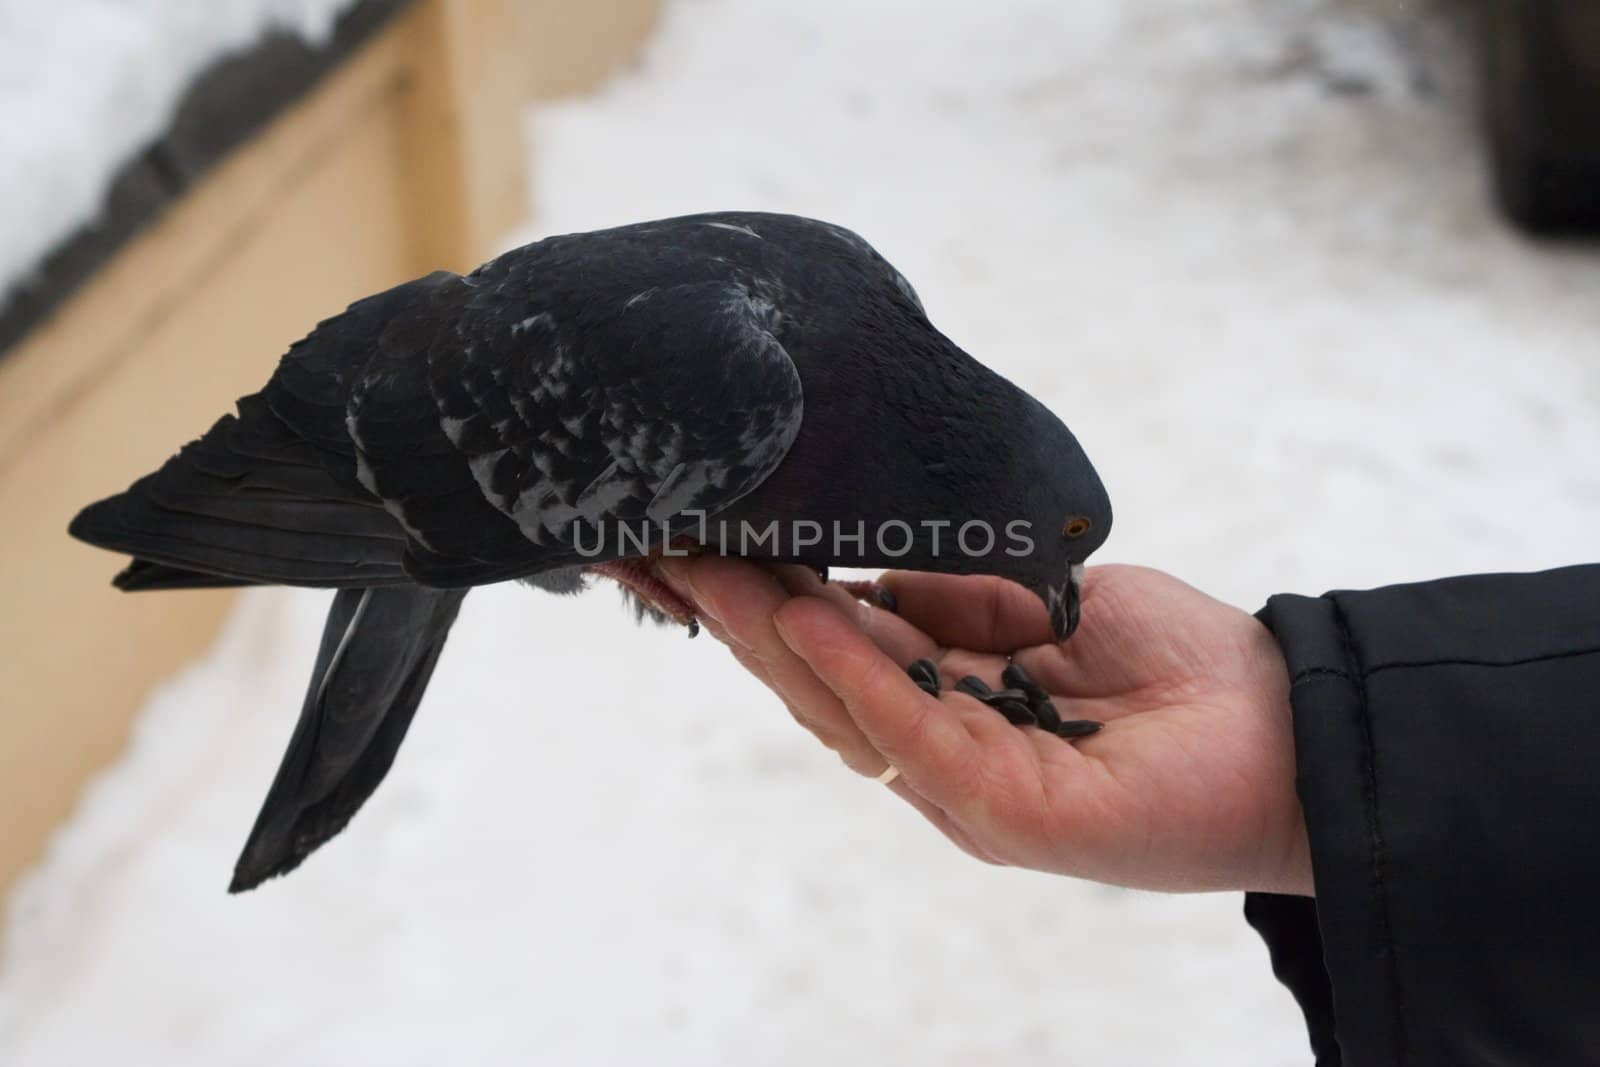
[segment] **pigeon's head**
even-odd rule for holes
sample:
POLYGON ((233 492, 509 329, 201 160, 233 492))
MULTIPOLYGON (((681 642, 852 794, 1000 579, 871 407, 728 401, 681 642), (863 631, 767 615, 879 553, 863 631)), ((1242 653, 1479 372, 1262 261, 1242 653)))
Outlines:
POLYGON ((1086 559, 1108 538, 1112 524, 1111 501, 1096 471, 1073 434, 1050 411, 1034 401, 1029 433, 1011 438, 1023 452, 1018 456, 1020 498, 1014 505, 1025 524, 1033 550, 1016 557, 1004 574, 1038 594, 1048 608, 1054 634, 1062 641, 1071 636, 1078 624, 1086 559))

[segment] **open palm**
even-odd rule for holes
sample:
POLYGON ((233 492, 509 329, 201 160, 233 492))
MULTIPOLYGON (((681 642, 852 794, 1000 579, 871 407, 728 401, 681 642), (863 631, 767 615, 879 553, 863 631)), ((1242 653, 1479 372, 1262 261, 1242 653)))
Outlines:
POLYGON ((997 579, 895 571, 882 580, 899 601, 897 615, 860 604, 807 569, 707 557, 671 561, 668 578, 698 605, 710 630, 787 704, 793 715, 861 774, 877 776, 892 764, 901 773, 889 786, 962 847, 982 859, 1138 887, 1169 890, 1248 889, 1311 893, 1311 875, 1303 821, 1293 788, 1294 767, 1285 666, 1273 638, 1255 619, 1156 570, 1104 565, 1087 572, 1081 628, 1069 642, 1054 642, 1044 606, 1023 588, 997 579), (997 688, 1004 665, 1014 660, 1050 693, 1063 718, 1103 720, 1106 729, 1074 744, 1034 727, 1014 727, 998 712, 948 687, 937 699, 917 689, 903 668, 918 657, 937 661, 945 687, 970 674, 997 688))

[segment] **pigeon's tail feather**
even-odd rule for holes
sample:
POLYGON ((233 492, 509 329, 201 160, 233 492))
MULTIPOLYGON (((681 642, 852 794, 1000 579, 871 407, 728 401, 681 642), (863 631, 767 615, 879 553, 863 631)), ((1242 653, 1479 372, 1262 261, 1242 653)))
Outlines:
POLYGON ((302 712, 275 778, 236 866, 229 892, 241 892, 295 868, 316 848, 339 833, 384 778, 406 733, 467 590, 439 590, 413 585, 340 590, 334 597, 302 712))
POLYGON ((137 591, 234 587, 255 584, 252 580, 186 569, 136 558, 112 579, 113 586, 123 591, 137 591))
POLYGON ((68 528, 72 535, 97 546, 134 555, 136 562, 120 575, 116 584, 125 589, 172 588, 260 582, 331 587, 367 587, 408 581, 402 567, 404 536, 396 521, 359 484, 330 472, 330 456, 289 432, 258 395, 240 400, 238 416, 229 415, 127 491, 84 508, 68 528))

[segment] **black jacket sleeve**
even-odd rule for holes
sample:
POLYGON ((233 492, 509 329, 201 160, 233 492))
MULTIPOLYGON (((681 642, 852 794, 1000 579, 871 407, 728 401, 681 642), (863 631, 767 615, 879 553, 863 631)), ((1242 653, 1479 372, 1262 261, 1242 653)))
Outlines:
POLYGON ((1273 597, 1259 616, 1278 637, 1290 670, 1299 791, 1309 831, 1317 898, 1248 894, 1245 917, 1267 942, 1275 973, 1300 1001, 1320 1067, 1600 1064, 1600 565, 1529 574, 1472 576, 1368 591, 1273 597))

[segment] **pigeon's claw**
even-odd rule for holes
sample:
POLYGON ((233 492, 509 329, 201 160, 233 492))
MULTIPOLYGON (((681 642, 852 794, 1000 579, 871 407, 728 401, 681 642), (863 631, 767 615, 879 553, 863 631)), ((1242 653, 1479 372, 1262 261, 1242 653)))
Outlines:
POLYGON ((685 627, 691 639, 698 635, 700 627, 694 606, 678 595, 660 576, 656 557, 629 557, 589 565, 587 572, 617 581, 633 599, 641 615, 649 614, 664 622, 674 622, 685 627))

